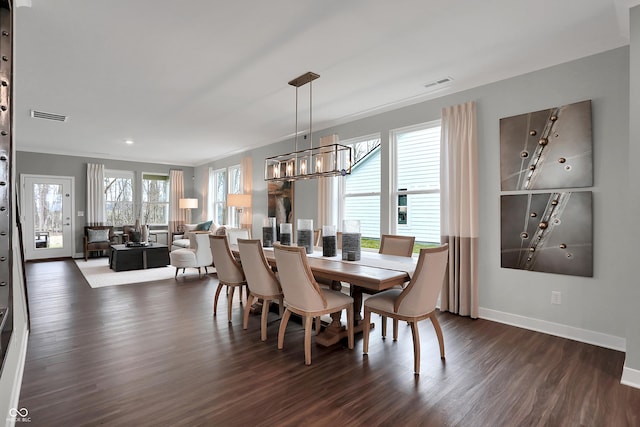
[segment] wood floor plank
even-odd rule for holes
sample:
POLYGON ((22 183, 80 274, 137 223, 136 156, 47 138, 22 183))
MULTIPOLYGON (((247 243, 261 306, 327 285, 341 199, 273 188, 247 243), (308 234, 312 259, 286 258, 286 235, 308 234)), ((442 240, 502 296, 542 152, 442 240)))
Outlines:
POLYGON ((624 353, 483 320, 474 320, 444 313, 438 315, 445 338, 446 360, 441 360, 434 330, 428 320, 420 323, 421 353, 421 376, 413 376, 413 352, 410 328, 401 323, 398 342, 381 339, 379 326, 371 331, 369 354, 363 357, 360 336, 351 352, 344 343, 327 348, 312 344, 313 365, 304 366, 304 331, 299 323, 289 322, 283 350, 277 350, 278 314, 269 312, 268 340, 260 342, 260 316, 250 316, 248 330, 242 330, 242 307, 236 295, 232 309, 233 324, 227 324, 226 296, 221 296, 218 315, 213 318, 212 303, 217 283, 216 276, 189 277, 91 290, 72 261, 27 263, 31 329, 19 406, 28 408, 32 426, 86 425, 129 426, 334 426, 420 425, 431 426, 640 426, 640 390, 619 384, 624 358, 624 353))

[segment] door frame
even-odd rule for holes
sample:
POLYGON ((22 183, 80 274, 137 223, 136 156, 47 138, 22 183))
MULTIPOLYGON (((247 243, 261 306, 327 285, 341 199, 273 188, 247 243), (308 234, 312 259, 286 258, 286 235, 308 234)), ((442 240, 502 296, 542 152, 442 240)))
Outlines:
MULTIPOLYGON (((25 197, 26 197, 26 179, 61 179, 70 181, 70 210, 69 214, 70 222, 70 242, 68 256, 74 259, 76 252, 75 212, 75 176, 69 176, 49 175, 35 174, 20 174, 20 208, 21 220, 25 233, 29 230, 33 230, 34 225, 32 216, 33 214, 32 209, 27 209, 25 197)), ((25 260, 33 260, 51 258, 48 253, 42 253, 41 256, 33 256, 34 251, 31 249, 27 250, 26 245, 27 240, 25 238, 25 260)))

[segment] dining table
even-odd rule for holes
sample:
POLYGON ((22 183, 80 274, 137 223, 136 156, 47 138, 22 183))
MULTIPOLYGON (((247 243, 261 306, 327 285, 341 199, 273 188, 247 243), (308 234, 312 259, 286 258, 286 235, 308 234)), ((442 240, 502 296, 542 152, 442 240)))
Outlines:
MULTIPOLYGON (((362 332, 363 328, 361 309, 362 310, 363 293, 375 293, 404 284, 409 281, 417 265, 417 257, 406 257, 382 254, 377 252, 362 250, 360 260, 344 260, 340 253, 333 257, 323 256, 322 248, 315 247, 313 253, 307 255, 308 263, 315 278, 321 283, 328 284, 332 290, 342 291, 343 283, 349 283, 349 292, 354 300, 354 333, 362 332)), ((321 333, 316 336, 316 342, 321 345, 328 346, 335 344, 348 335, 345 328, 341 321, 341 312, 331 314, 332 320, 321 333)), ((264 247, 263 252, 268 263, 277 270, 275 255, 272 247, 264 247)), ((238 245, 230 245, 235 257, 239 257, 238 245)))

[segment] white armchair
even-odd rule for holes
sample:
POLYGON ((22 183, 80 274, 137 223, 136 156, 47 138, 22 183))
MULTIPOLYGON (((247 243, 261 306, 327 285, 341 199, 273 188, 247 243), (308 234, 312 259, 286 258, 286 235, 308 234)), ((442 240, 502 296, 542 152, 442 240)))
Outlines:
POLYGON ((206 275, 208 272, 207 267, 212 265, 212 257, 209 242, 209 233, 205 232, 195 233, 189 233, 190 247, 188 248, 177 249, 170 252, 170 261, 172 266, 176 267, 176 279, 180 268, 183 268, 183 274, 186 268, 198 268, 198 274, 200 277, 201 267, 204 267, 206 275))

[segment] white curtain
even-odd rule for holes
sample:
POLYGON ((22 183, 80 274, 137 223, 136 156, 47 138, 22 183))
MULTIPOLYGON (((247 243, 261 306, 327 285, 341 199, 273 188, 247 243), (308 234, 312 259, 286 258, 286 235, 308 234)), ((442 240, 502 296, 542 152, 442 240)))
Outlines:
MULTIPOLYGON (((241 166, 243 178, 243 194, 247 194, 252 195, 252 174, 253 169, 252 162, 252 157, 244 157, 241 162, 241 166)), ((241 222, 240 227, 245 228, 252 229, 253 224, 252 215, 252 207, 243 207, 243 214, 241 218, 241 222)), ((253 199, 251 204, 253 205, 253 199)))
POLYGON ((182 170, 170 170, 170 188, 169 211, 169 233, 178 231, 178 226, 184 224, 186 220, 186 214, 185 210, 179 208, 179 200, 184 197, 184 175, 182 170))
POLYGON ((87 166, 87 201, 86 224, 90 226, 97 225, 105 225, 105 198, 104 175, 104 165, 88 163, 87 166))
POLYGON ((474 318, 478 318, 478 179, 476 102, 469 102, 464 104, 449 107, 442 109, 441 166, 441 225, 442 243, 449 243, 449 255, 448 274, 445 278, 441 295, 441 309, 447 311, 474 318))
MULTIPOLYGON (((339 182, 339 177, 322 177, 318 179, 318 210, 317 214, 318 218, 318 228, 320 228, 324 225, 335 225, 339 227, 338 220, 338 198, 337 194, 339 182)), ((339 136, 334 134, 320 138, 320 146, 325 146, 339 143, 339 136)))

